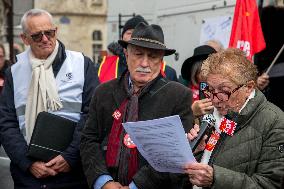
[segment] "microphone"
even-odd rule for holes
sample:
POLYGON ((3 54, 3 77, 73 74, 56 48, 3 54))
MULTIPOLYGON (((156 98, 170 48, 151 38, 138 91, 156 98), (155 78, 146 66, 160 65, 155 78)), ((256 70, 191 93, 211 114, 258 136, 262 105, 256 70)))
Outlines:
POLYGON ((193 152, 194 152, 194 151, 202 139, 205 134, 211 134, 207 131, 211 131, 211 128, 214 127, 216 120, 212 114, 205 114, 202 118, 200 126, 200 131, 199 129, 198 135, 194 140, 190 141, 190 145, 193 152))

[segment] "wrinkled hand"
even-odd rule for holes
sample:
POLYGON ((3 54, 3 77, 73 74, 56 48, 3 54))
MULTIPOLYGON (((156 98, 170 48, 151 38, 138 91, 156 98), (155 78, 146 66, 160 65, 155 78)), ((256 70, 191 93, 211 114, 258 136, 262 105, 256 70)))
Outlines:
POLYGON ((214 107, 212 103, 211 99, 205 98, 207 99, 198 100, 194 102, 193 103, 191 107, 193 112, 194 116, 198 117, 209 113, 213 110, 214 107))
POLYGON ((119 182, 111 181, 108 182, 104 185, 103 185, 102 189, 122 189, 123 187, 119 182))
POLYGON ((212 185, 213 181, 213 168, 210 166, 206 164, 196 163, 190 163, 192 164, 187 164, 184 168, 185 171, 188 175, 190 182, 194 185, 201 187, 209 187, 212 185))
MULTIPOLYGON (((200 131, 199 125, 195 124, 194 126, 187 135, 188 140, 190 140, 191 141, 195 139, 198 135, 199 129, 200 131)), ((205 142, 208 137, 206 134, 202 139, 199 144, 196 148, 194 152, 195 153, 197 153, 204 150, 206 146, 206 142, 205 142)))
POLYGON ((71 168, 70 167, 69 165, 61 155, 59 155, 57 156, 45 164, 45 166, 46 166, 52 169, 57 172, 69 172, 71 168))
POLYGON ((44 178, 50 176, 54 176, 58 173, 56 171, 48 167, 47 168, 44 162, 36 161, 38 162, 34 162, 29 169, 32 174, 37 178, 44 178))
POLYGON ((267 87, 267 86, 269 83, 269 76, 265 73, 262 74, 262 75, 257 78, 257 87, 261 90, 262 90, 267 87))

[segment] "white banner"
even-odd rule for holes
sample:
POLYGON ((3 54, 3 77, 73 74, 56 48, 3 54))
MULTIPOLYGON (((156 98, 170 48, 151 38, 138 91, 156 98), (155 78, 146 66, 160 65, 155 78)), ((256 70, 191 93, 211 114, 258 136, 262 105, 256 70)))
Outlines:
POLYGON ((231 16, 221 16, 219 17, 209 18, 203 19, 201 29, 200 41, 200 45, 203 45, 206 41, 211 40, 217 40, 221 42, 225 49, 226 48, 227 48, 229 43, 230 37, 231 32, 232 20, 231 16))

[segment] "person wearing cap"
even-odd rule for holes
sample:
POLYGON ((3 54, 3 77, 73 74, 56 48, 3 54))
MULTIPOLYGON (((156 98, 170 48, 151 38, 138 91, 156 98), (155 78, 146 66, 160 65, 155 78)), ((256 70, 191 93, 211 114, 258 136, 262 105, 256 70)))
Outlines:
MULTIPOLYGON (((98 72, 98 76, 101 84, 102 83, 108 81, 112 79, 120 77, 123 72, 127 69, 127 64, 124 52, 123 50, 119 50, 116 55, 108 55, 103 57, 102 61, 99 66, 98 72)), ((146 24, 148 24, 146 20, 140 15, 137 15, 127 20, 123 28, 121 36, 122 40, 127 41, 129 41, 133 32, 134 28, 140 23, 142 22, 146 24)), ((173 81, 177 81, 177 77, 176 72, 173 68, 167 65, 165 61, 161 64, 161 72, 163 76, 168 78, 168 79, 173 81)), ((110 47, 112 47, 113 43, 112 44, 111 42, 110 47)))
POLYGON ((153 170, 149 164, 141 155, 134 144, 124 143, 129 137, 122 127, 122 122, 148 120, 155 119, 173 115, 180 115, 185 131, 192 127, 192 111, 190 107, 192 99, 191 91, 180 83, 171 81, 163 77, 160 71, 163 57, 173 54, 176 50, 167 48, 164 42, 164 35, 161 27, 157 25, 148 25, 144 23, 140 23, 135 29, 129 41, 119 40, 119 42, 126 50, 126 57, 128 65, 128 69, 123 73, 121 77, 99 85, 96 89, 90 105, 89 117, 83 130, 81 140, 81 145, 80 149, 81 153, 83 168, 90 187, 106 189, 125 187, 146 189, 157 188, 174 188, 177 186, 171 181, 175 175, 168 173, 160 173, 153 170))
POLYGON ((210 54, 216 53, 216 50, 210 46, 206 45, 202 45, 200 46, 195 48, 194 51, 193 55, 185 60, 182 65, 181 72, 182 77, 188 82, 188 87, 192 90, 193 96, 193 104, 191 105, 193 112, 193 114, 197 117, 198 117, 210 112, 213 108, 213 106, 211 100, 206 98, 204 99, 200 99, 199 92, 199 85, 201 81, 201 77, 200 74, 202 62, 207 59, 210 54))

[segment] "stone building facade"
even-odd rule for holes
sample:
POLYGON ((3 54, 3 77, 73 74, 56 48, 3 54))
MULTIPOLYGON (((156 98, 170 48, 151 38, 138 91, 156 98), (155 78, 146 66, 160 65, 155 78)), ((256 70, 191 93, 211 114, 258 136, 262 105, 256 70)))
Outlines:
POLYGON ((55 23, 58 28, 58 39, 62 41, 65 45, 67 49, 83 52, 83 53, 91 58, 93 58, 94 62, 97 62, 102 49, 106 49, 107 33, 107 26, 106 22, 107 10, 107 0, 68 0, 68 4, 65 0, 34 0, 34 7, 44 9, 48 11, 53 15, 55 23))

